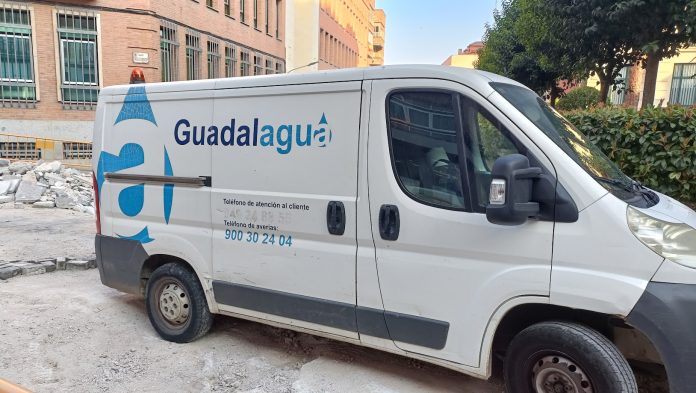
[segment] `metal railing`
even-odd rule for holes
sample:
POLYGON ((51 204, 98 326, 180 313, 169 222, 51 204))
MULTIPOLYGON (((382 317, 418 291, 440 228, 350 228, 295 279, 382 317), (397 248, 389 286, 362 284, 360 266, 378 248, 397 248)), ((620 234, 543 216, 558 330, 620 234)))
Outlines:
POLYGON ((12 160, 24 160, 28 161, 45 160, 49 161, 54 160, 58 160, 63 162, 67 166, 82 168, 89 167, 92 156, 92 143, 83 141, 74 141, 30 136, 5 133, 0 133, 0 158, 4 158, 12 160))

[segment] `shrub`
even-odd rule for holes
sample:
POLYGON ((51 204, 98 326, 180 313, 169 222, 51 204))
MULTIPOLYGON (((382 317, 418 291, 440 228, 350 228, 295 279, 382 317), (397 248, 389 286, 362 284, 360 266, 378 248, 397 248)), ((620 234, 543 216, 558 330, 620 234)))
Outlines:
POLYGON ((588 109, 597 105, 600 100, 600 95, 598 90, 592 87, 584 86, 572 90, 558 100, 556 107, 560 110, 565 110, 588 109))
POLYGON ((674 106, 665 108, 650 108, 639 111, 631 109, 612 107, 566 112, 563 114, 586 135, 630 176, 651 188, 693 205, 696 201, 696 107, 689 108, 674 106))

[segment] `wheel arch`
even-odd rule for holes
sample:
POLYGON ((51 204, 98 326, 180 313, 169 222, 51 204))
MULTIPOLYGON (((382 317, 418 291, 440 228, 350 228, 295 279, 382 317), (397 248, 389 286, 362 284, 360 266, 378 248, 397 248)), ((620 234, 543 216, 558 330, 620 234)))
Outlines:
POLYGON ((520 332, 528 327, 537 323, 551 321, 565 321, 579 323, 594 329, 610 340, 628 360, 643 363, 655 363, 662 366, 663 362, 654 344, 643 332, 625 323, 624 317, 560 306, 542 302, 518 302, 501 313, 490 339, 490 345, 482 353, 488 355, 488 362, 483 364, 487 369, 486 375, 502 376, 502 363, 505 353, 513 338, 520 332))
POLYGON ((140 287, 140 293, 144 295, 148 279, 156 269, 168 263, 175 263, 182 266, 196 275, 204 291, 210 312, 217 313, 217 307, 213 297, 212 288, 209 283, 191 263, 177 256, 166 254, 154 254, 145 259, 142 264, 139 275, 140 287))

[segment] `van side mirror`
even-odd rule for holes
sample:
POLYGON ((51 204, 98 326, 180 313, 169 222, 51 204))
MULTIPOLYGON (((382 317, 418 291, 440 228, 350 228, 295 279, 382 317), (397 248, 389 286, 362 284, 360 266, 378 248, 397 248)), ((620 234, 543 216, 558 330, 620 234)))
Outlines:
POLYGON ((520 225, 526 222, 529 217, 538 216, 540 209, 539 203, 531 201, 534 179, 542 174, 541 168, 535 167, 530 167, 529 159, 525 156, 520 154, 512 154, 496 159, 491 174, 492 178, 489 197, 489 203, 486 209, 486 217, 490 223, 502 225, 520 225))

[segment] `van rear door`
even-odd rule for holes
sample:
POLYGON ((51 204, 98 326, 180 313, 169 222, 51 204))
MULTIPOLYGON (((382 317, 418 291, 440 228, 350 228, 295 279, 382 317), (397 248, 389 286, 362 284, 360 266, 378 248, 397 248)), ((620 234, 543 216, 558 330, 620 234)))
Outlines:
MULTIPOLYGON (((175 255, 189 262, 203 278, 209 274, 211 265, 210 190, 200 180, 211 175, 211 148, 194 142, 193 126, 209 124, 212 120, 212 90, 204 88, 210 82, 199 82, 202 86, 197 90, 150 92, 151 85, 130 85, 126 95, 107 96, 102 149, 99 153, 97 176, 101 198, 102 234, 119 239, 125 239, 140 242, 149 255, 160 254, 175 255)), ((119 287, 128 291, 140 291, 140 271, 125 272, 126 265, 121 261, 113 261, 113 265, 104 263, 115 271, 106 276, 129 277, 129 288, 119 287)))
POLYGON ((553 222, 528 221, 525 225, 507 227, 488 223, 485 213, 492 162, 500 156, 532 149, 533 144, 480 95, 458 83, 439 80, 373 80, 370 116, 368 151, 370 208, 378 274, 384 307, 383 318, 391 338, 403 350, 477 367, 484 333, 495 310, 507 301, 525 295, 549 296, 553 222))
POLYGON ((218 89, 214 110, 214 122, 218 135, 213 142, 212 205, 213 209, 214 289, 215 298, 221 310, 357 338, 355 317, 356 289, 355 283, 357 163, 361 93, 361 81, 288 86, 218 89))

